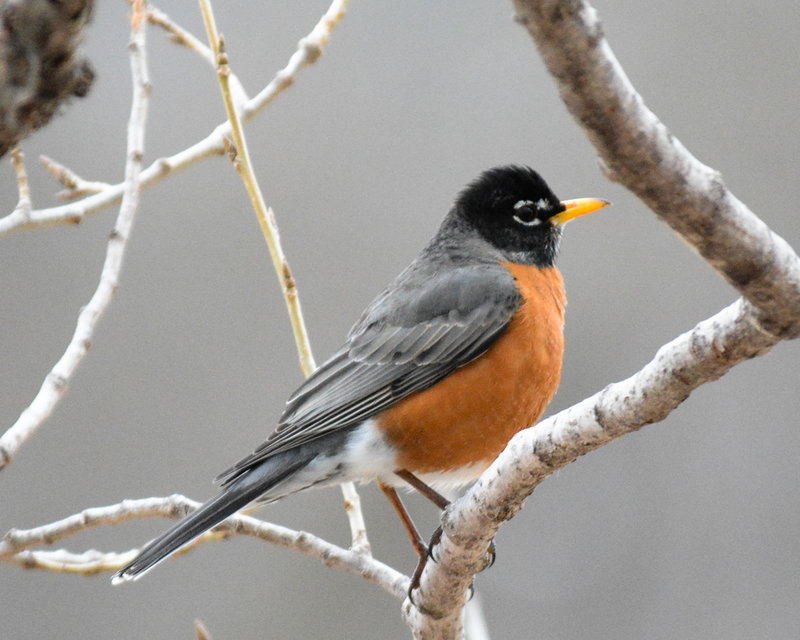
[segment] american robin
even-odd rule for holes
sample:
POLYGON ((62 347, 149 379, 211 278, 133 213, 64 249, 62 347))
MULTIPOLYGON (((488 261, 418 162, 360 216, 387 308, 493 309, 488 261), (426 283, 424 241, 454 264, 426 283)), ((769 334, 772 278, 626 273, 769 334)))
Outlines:
POLYGON ((137 579, 170 554, 250 503, 274 501, 301 490, 353 481, 377 481, 398 512, 420 558, 409 592, 416 586, 430 548, 417 533, 395 490, 408 483, 443 509, 449 502, 432 488, 463 485, 476 479, 503 449, 515 433, 537 422, 559 385, 562 361, 565 296, 562 278, 554 264, 565 222, 609 205, 602 199, 559 200, 539 175, 528 167, 504 166, 485 171, 460 193, 436 234, 418 257, 369 305, 349 333, 343 346, 305 381, 290 398, 274 433, 254 451, 219 476, 222 492, 144 547, 137 557, 114 576, 114 583, 137 579))

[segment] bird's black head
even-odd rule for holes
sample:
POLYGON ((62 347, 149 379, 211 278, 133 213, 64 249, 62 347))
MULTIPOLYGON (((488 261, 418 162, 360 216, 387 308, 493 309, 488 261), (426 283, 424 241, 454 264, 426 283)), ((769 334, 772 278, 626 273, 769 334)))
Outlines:
POLYGON ((474 229, 487 241, 508 256, 510 261, 537 265, 541 267, 552 266, 556 257, 562 232, 558 219, 552 218, 566 209, 538 173, 528 167, 511 165, 489 169, 468 185, 458 196, 452 213, 474 229))

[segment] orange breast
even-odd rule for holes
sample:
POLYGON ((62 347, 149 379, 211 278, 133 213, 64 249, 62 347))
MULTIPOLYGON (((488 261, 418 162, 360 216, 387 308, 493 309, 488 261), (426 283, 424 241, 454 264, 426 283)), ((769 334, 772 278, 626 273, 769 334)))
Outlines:
POLYGON ((376 418, 384 435, 397 452, 398 467, 417 473, 454 470, 472 464, 487 467, 502 450, 514 434, 536 422, 554 395, 560 380, 563 351, 563 326, 566 301, 561 274, 555 267, 541 269, 536 267, 504 263, 516 280, 524 301, 505 331, 486 353, 456 371, 429 389, 412 394, 376 418))

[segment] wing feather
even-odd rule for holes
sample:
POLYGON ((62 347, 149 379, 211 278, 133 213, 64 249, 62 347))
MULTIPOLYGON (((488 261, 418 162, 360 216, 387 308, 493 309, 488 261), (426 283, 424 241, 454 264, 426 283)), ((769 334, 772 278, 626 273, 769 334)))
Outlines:
POLYGON ((496 262, 468 265, 426 277, 419 273, 420 266, 413 264, 370 305, 351 331, 344 346, 322 365, 290 398, 275 432, 251 454, 218 477, 226 486, 272 455, 308 442, 337 430, 352 428, 412 393, 428 388, 456 369, 482 354, 503 332, 521 301, 510 272, 496 262))

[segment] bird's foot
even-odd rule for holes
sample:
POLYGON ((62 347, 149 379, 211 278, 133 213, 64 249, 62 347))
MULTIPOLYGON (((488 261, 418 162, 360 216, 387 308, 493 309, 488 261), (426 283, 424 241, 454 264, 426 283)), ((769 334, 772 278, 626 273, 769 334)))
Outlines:
POLYGON ((442 527, 438 526, 434 531, 428 544, 427 551, 427 555, 433 562, 438 563, 438 560, 433 551, 435 547, 440 543, 443 532, 442 527))
MULTIPOLYGON (((407 594, 410 601, 416 607, 413 595, 414 591, 419 588, 421 576, 429 559, 436 563, 439 561, 433 552, 440 542, 443 533, 441 525, 434 530, 427 548, 427 554, 419 556, 418 562, 410 582, 407 594)), ((482 570, 492 567, 496 560, 496 545, 494 540, 490 540, 486 555, 486 563, 482 570)), ((474 594, 474 582, 469 588, 467 599, 470 600, 474 594)))
POLYGON ((418 561, 417 565, 411 579, 408 590, 408 597, 412 604, 416 607, 413 596, 413 591, 417 589, 420 585, 420 581, 422 573, 429 559, 436 563, 438 561, 433 552, 434 547, 438 545, 442 536, 442 528, 440 526, 435 529, 427 546, 426 553, 420 555, 418 561))

